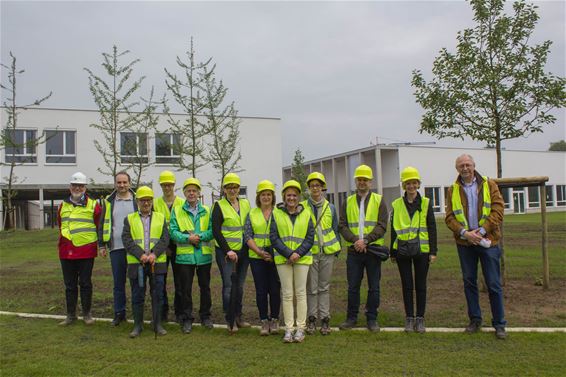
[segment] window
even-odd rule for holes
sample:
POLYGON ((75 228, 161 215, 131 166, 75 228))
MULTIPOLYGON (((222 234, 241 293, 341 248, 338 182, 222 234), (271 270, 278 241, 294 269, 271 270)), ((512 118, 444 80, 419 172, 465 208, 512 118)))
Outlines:
POLYGON ((243 199, 247 198, 247 187, 245 186, 240 186, 239 197, 241 198, 245 198, 243 199))
POLYGON ((549 206, 554 206, 554 199, 553 186, 551 185, 547 185, 546 188, 546 205, 549 206))
POLYGON ((511 208, 511 205, 509 193, 509 188, 502 188, 501 191, 502 196, 504 200, 504 208, 507 209, 511 208))
POLYGON ((121 136, 120 145, 121 162, 126 163, 139 162, 148 163, 147 133, 122 132, 120 135, 121 136))
POLYGON ((444 188, 444 195, 445 201, 444 205, 445 209, 444 207, 444 212, 448 211, 447 210, 448 203, 447 199, 448 197, 448 192, 449 188, 450 187, 446 186, 444 188))
POLYGON ((156 163, 166 163, 175 164, 180 161, 180 147, 181 143, 179 134, 163 133, 156 133, 155 142, 156 163))
POLYGON ((66 131, 49 130, 45 131, 46 141, 46 163, 76 163, 76 152, 75 143, 76 131, 66 131))
POLYGON ((559 206, 566 206, 566 185, 556 185, 556 201, 557 199, 556 205, 559 206))
POLYGON ((7 141, 5 151, 5 160, 8 164, 12 162, 19 163, 37 163, 37 158, 36 146, 37 140, 37 130, 24 130, 20 129, 16 130, 10 129, 5 130, 7 141))
POLYGON ((528 193, 529 207, 532 208, 538 208, 540 205, 540 198, 539 194, 540 194, 539 190, 540 190, 538 186, 534 186, 536 187, 528 187, 528 193))
POLYGON ((429 198, 431 202, 432 206, 434 212, 440 212, 440 188, 438 187, 426 187, 425 190, 425 196, 429 198))

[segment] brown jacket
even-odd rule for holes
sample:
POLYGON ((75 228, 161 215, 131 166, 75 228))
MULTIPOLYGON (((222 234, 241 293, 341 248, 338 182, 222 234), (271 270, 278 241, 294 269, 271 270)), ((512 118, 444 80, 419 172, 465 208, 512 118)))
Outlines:
MULTIPOLYGON (((490 214, 482 226, 486 232, 486 237, 490 239, 493 245, 497 244, 501 236, 501 232, 500 227, 503 220, 504 206, 504 201, 496 183, 488 179, 488 185, 490 190, 491 202, 491 210, 490 214)), ((456 243, 463 245, 470 246, 469 242, 460 236, 463 226, 457 221, 452 208, 452 185, 448 190, 446 201, 447 207, 445 219, 446 224, 453 233, 456 243)), ((476 170, 475 174, 478 188, 478 219, 481 218, 483 203, 483 185, 484 179, 476 170)), ((465 217, 468 218, 468 208, 467 197, 461 182, 460 175, 456 181, 459 188, 465 217)))

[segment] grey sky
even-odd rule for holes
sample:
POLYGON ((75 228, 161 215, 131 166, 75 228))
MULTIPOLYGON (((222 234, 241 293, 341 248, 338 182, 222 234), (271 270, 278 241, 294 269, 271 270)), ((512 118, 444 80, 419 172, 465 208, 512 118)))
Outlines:
MULTIPOLYGON (((421 110, 414 100, 410 84, 411 70, 421 69, 429 80, 432 63, 441 47, 454 48, 457 31, 473 25, 471 6, 463 1, 436 2, 426 1, 400 2, 13 2, 1 1, 1 61, 7 64, 9 50, 17 56, 19 67, 27 69, 18 83, 18 95, 22 104, 53 90, 53 97, 45 103, 45 107, 94 109, 95 105, 90 95, 84 66, 100 72, 101 52, 110 52, 114 43, 122 50, 131 50, 128 59, 141 58, 134 73, 147 76, 141 95, 146 96, 152 84, 160 94, 164 89, 164 67, 176 72, 175 58, 187 50, 190 36, 194 36, 197 60, 213 57, 218 75, 229 89, 229 95, 242 116, 278 117, 282 119, 283 162, 288 165, 296 148, 300 146, 307 160, 366 146, 378 136, 379 142, 434 141, 430 136, 417 134, 421 110)), ((538 2, 540 20, 532 43, 548 39, 554 42, 546 70, 565 76, 565 3, 561 1, 538 2)), ((510 149, 548 149, 549 142, 566 138, 565 111, 560 110, 557 125, 546 128, 545 134, 507 142, 503 145, 510 149)), ((463 145, 451 139, 443 139, 438 145, 463 145)))

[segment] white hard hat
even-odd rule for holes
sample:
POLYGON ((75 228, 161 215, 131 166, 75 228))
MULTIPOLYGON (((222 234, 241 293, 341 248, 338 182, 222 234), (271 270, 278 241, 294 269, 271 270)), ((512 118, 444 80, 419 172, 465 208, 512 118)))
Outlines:
POLYGON ((86 175, 81 172, 75 172, 71 177, 70 183, 73 184, 79 184, 86 185, 87 183, 87 179, 86 175))

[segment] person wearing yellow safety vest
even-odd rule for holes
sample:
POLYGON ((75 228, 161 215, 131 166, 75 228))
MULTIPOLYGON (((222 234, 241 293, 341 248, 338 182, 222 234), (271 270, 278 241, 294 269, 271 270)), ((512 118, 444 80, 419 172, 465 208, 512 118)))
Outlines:
POLYGON ((64 278, 67 316, 59 325, 68 326, 77 320, 76 309, 78 298, 78 286, 80 285, 81 304, 83 319, 86 324, 93 324, 94 320, 91 315, 92 293, 93 289, 91 279, 94 259, 97 255, 97 225, 99 224, 102 212, 100 205, 86 194, 87 177, 82 173, 78 172, 72 175, 70 182, 70 196, 63 200, 58 210, 59 239, 58 244, 59 257, 64 278))
POLYGON ((453 185, 449 187, 446 201, 447 205, 445 220, 448 227, 453 233, 456 242, 464 284, 464 288, 468 309, 469 324, 464 331, 469 334, 480 331, 482 320, 477 282, 477 270, 478 260, 481 265, 488 291, 492 315, 492 326, 496 329, 495 334, 498 339, 505 339, 507 335, 505 328, 506 323, 504 315, 503 289, 501 284, 500 263, 501 251, 498 244, 501 234, 500 228, 503 220, 504 206, 504 201, 496 183, 486 177, 479 174, 475 169, 475 163, 471 155, 463 154, 456 159, 455 167, 459 174, 453 185))
POLYGON ((126 251, 122 242, 122 235, 124 220, 128 214, 138 210, 134 192, 131 188, 131 179, 129 175, 126 171, 119 171, 114 178, 114 191, 102 201, 104 218, 103 216, 103 225, 99 228, 99 243, 100 253, 105 258, 107 254, 107 250, 110 250, 110 257, 113 280, 113 298, 114 318, 111 323, 111 326, 117 326, 122 322, 126 320, 126 291, 127 269, 126 251))
POLYGON ((260 335, 265 336, 271 334, 276 335, 279 331, 279 317, 281 300, 280 295, 281 287, 276 267, 273 260, 273 250, 269 239, 272 214, 275 203, 275 186, 270 180, 264 180, 258 183, 256 191, 256 208, 251 209, 244 228, 244 239, 249 248, 250 264, 256 290, 256 302, 261 323, 260 335))
POLYGON ((346 319, 339 327, 344 330, 356 327, 360 303, 360 290, 365 268, 367 272, 368 288, 366 307, 367 328, 374 333, 380 330, 377 320, 378 310, 380 302, 380 290, 381 262, 380 258, 367 250, 373 246, 384 246, 384 237, 388 220, 387 208, 381 196, 370 191, 373 174, 371 167, 364 165, 360 165, 355 169, 354 176, 356 187, 356 193, 348 197, 342 206, 340 214, 339 230, 348 248, 346 264, 347 268, 348 292, 348 306, 346 319))
POLYGON ((201 182, 195 178, 189 178, 184 181, 183 190, 186 200, 182 206, 175 207, 171 215, 170 228, 171 239, 176 243, 176 259, 175 263, 177 270, 175 275, 179 282, 180 306, 180 313, 179 322, 183 333, 187 334, 192 331, 193 315, 192 286, 195 273, 196 273, 200 290, 200 303, 199 314, 202 326, 209 329, 213 328, 213 323, 211 319, 211 294, 210 287, 212 256, 212 230, 210 209, 199 201, 201 194, 201 182))
MULTIPOLYGON (((174 207, 183 206, 184 200, 175 194, 175 185, 176 179, 174 173, 167 170, 160 172, 159 181, 163 194, 162 196, 155 199, 153 205, 154 211, 161 213, 165 216, 167 224, 169 224, 172 211, 174 207)), ((175 316, 177 320, 180 314, 180 291, 178 279, 176 277, 175 253, 176 245, 171 241, 168 247, 167 254, 167 266, 171 265, 173 274, 174 286, 175 290, 174 297, 174 308, 175 316)), ((166 273, 164 277, 164 301, 162 311, 162 321, 168 322, 169 304, 167 289, 167 277, 168 273, 166 273)))
POLYGON ((301 184, 294 180, 288 180, 284 185, 282 190, 283 202, 278 204, 272 213, 273 217, 270 228, 270 240, 274 250, 274 259, 281 282, 283 311, 285 326, 283 342, 288 343, 295 342, 299 343, 304 342, 307 312, 306 286, 309 267, 312 263, 313 257, 311 251, 314 240, 314 225, 311 219, 311 213, 298 201, 301 193, 301 184), (292 298, 296 298, 296 330, 293 335, 293 330, 295 322, 295 311, 292 298))
POLYGON ((421 181, 420 175, 417 169, 409 166, 403 169, 401 173, 401 182, 405 195, 393 201, 391 215, 391 261, 397 264, 401 278, 403 299, 406 317, 405 326, 405 332, 413 332, 424 333, 426 330, 424 320, 427 292, 427 276, 430 263, 436 261, 437 247, 437 240, 436 223, 431 200, 426 197, 422 197, 418 191, 421 181), (415 245, 413 253, 407 251, 408 245, 412 240, 415 245), (416 319, 413 302, 413 291, 416 291, 416 319))
MULTIPOLYGON (((169 235, 166 220, 163 214, 152 211, 154 195, 152 189, 146 186, 140 186, 136 192, 136 198, 139 211, 131 213, 125 218, 122 236, 124 247, 127 252, 128 276, 130 280, 132 300, 132 310, 134 318, 134 328, 130 334, 131 338, 138 337, 143 330, 143 319, 146 284, 149 277, 150 283, 150 292, 156 292, 157 300, 157 308, 156 312, 161 313, 161 307, 163 303, 163 296, 164 276, 167 270, 166 259, 166 253, 169 242, 169 235), (154 274, 154 279, 150 279, 150 274, 154 274)), ((168 332, 162 327, 161 314, 152 319, 155 323, 155 328, 158 335, 164 335, 168 332)))
POLYGON ((334 205, 325 199, 326 181, 324 175, 319 172, 311 172, 306 179, 310 195, 309 199, 302 202, 303 206, 311 211, 312 221, 315 226, 315 236, 313 246, 311 250, 313 255, 313 263, 310 267, 307 282, 307 296, 308 316, 306 333, 310 335, 315 333, 317 319, 321 319, 320 333, 327 336, 330 332, 330 283, 334 262, 341 249, 340 238, 338 228, 338 217, 334 205))
POLYGON ((216 247, 215 252, 216 260, 222 279, 222 291, 223 311, 228 322, 229 312, 230 294, 232 290, 231 274, 233 267, 237 266, 237 274, 239 282, 234 326, 229 331, 235 332, 239 328, 252 326, 242 318, 242 306, 244 285, 249 263, 248 248, 243 239, 243 232, 245 221, 251 209, 249 201, 243 198, 239 198, 240 186, 240 177, 234 173, 227 173, 223 179, 222 186, 225 195, 214 204, 212 214, 212 229, 216 247))

